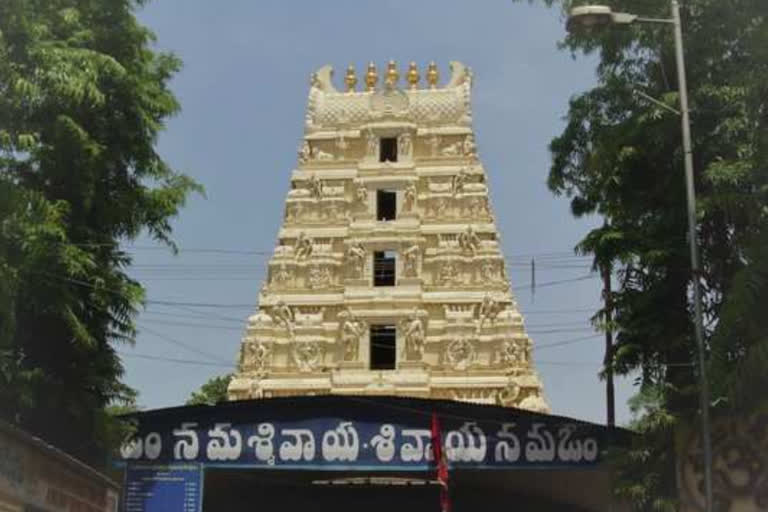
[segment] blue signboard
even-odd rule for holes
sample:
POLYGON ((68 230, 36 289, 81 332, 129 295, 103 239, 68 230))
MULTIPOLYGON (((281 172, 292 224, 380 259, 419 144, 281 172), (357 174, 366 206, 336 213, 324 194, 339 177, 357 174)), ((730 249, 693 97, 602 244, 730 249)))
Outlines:
POLYGON ((557 468, 596 465, 606 445, 606 429, 576 420, 498 407, 490 407, 430 401, 384 399, 351 401, 333 397, 306 397, 302 399, 265 400, 225 404, 207 408, 179 408, 160 413, 140 415, 138 434, 121 448, 122 461, 127 463, 174 464, 195 463, 213 467, 244 467, 274 469, 360 470, 426 470, 434 467, 431 428, 432 413, 440 420, 440 437, 449 467, 487 469, 540 468, 557 468))
POLYGON ((200 512, 202 508, 202 494, 203 486, 201 465, 196 464, 174 465, 165 466, 138 464, 130 464, 126 467, 123 500, 123 512, 200 512))

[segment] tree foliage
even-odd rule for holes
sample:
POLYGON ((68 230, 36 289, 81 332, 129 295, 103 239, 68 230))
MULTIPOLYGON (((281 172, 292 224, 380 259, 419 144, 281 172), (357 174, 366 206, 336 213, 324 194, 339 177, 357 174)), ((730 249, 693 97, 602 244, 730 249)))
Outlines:
POLYGON ((233 377, 232 373, 221 376, 213 377, 200 387, 198 391, 192 393, 186 403, 188 405, 213 405, 227 400, 227 389, 233 377))
MULTIPOLYGON (((605 219, 605 224, 587 234, 576 250, 594 256, 596 266, 612 265, 620 279, 613 295, 616 344, 614 371, 620 374, 640 372, 642 387, 660 393, 659 405, 648 412, 638 425, 646 434, 645 459, 662 457, 671 424, 698 415, 696 358, 691 291, 691 271, 679 116, 640 97, 638 90, 673 108, 680 108, 672 29, 667 25, 638 23, 628 26, 570 33, 561 44, 572 52, 599 52, 598 86, 572 98, 563 133, 551 142, 552 162, 548 183, 553 193, 568 196, 575 216, 598 214, 605 219)), ((695 241, 701 249, 707 348, 714 401, 731 412, 751 411, 768 381, 768 318, 764 309, 768 296, 768 37, 768 4, 763 0, 686 0, 681 2, 692 118, 698 227, 695 241)), ((674 493, 674 478, 660 478, 662 470, 646 464, 644 479, 635 479, 635 487, 622 489, 640 509, 665 509, 674 493)), ((670 0, 610 0, 613 10, 654 18, 670 18, 670 0)), ((573 1, 545 1, 559 6, 567 13, 573 1)), ((667 470, 675 461, 666 455, 667 470)))
POLYGON ((1 0, 0 5, 0 399, 0 415, 87 461, 101 464, 111 419, 104 409, 110 402, 131 401, 132 391, 119 381, 124 369, 114 348, 121 343, 132 343, 135 332, 133 318, 143 298, 142 287, 125 273, 132 260, 119 244, 143 233, 172 246, 170 220, 177 214, 189 192, 200 189, 191 179, 171 169, 156 152, 155 143, 166 119, 180 109, 167 84, 181 64, 174 56, 152 51, 153 35, 138 23, 132 12, 145 2, 138 0, 1 0))

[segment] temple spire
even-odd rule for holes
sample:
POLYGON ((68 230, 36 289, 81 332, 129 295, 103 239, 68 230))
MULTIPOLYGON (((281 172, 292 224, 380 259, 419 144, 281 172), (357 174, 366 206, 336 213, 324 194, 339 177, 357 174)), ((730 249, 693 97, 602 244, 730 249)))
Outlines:
POLYGON ((370 62, 363 77, 366 91, 356 91, 357 79, 353 65, 346 68, 343 91, 331 85, 332 69, 327 65, 313 74, 305 119, 305 134, 299 144, 297 167, 292 174, 283 220, 256 311, 249 319, 242 343, 238 371, 228 390, 231 399, 320 394, 386 394, 442 398, 549 411, 532 359, 532 342, 526 333, 505 272, 505 262, 489 198, 487 176, 479 156, 471 121, 471 71, 459 62, 452 62, 450 80, 440 88, 438 67, 433 61, 426 67, 426 86, 419 90, 420 72, 412 61, 405 74, 408 87, 399 89, 400 72, 395 61, 387 62, 381 88, 376 63, 370 62))

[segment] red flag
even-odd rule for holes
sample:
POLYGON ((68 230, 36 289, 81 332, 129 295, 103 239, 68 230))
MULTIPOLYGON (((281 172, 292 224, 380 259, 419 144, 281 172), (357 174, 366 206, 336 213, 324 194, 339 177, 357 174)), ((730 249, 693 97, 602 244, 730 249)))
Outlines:
POLYGON ((450 512, 451 506, 448 484, 449 476, 447 463, 443 452, 440 421, 436 413, 433 411, 431 425, 431 441, 433 458, 437 465, 437 479, 441 488, 440 493, 440 499, 442 512, 450 512))

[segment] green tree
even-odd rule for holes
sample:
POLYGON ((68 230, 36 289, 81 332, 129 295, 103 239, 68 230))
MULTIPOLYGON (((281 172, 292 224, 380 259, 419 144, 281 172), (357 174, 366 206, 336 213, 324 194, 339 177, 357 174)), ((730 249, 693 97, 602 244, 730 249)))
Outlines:
POLYGON ((180 109, 167 84, 181 64, 174 56, 152 51, 153 35, 138 23, 133 13, 143 0, 1 0, 0 5, 0 405, 0 415, 82 459, 99 465, 103 462, 113 421, 104 409, 107 405, 131 400, 131 390, 119 381, 124 369, 114 347, 133 342, 135 331, 133 319, 144 297, 141 285, 126 274, 132 258, 119 245, 144 233, 172 247, 170 223, 191 191, 201 190, 191 179, 171 169, 156 152, 155 143, 166 119, 180 109))
MULTIPOLYGON (((599 52, 598 86, 571 99, 565 131, 551 142, 552 162, 548 183, 552 192, 569 197, 574 216, 599 214, 606 223, 586 235, 576 250, 594 256, 595 265, 613 264, 619 283, 612 297, 616 343, 613 371, 622 374, 638 371, 643 388, 658 393, 659 401, 636 424, 645 435, 633 461, 642 463, 659 456, 641 470, 645 476, 619 488, 640 509, 665 509, 673 502, 675 478, 668 478, 675 462, 668 454, 671 428, 682 419, 693 423, 698 415, 696 357, 690 288, 691 278, 679 116, 642 99, 635 91, 641 91, 676 109, 679 103, 672 32, 666 25, 641 24, 568 34, 561 45, 574 52, 599 52)), ((768 294, 768 121, 768 3, 762 0, 685 0, 682 8, 692 113, 699 230, 695 241, 701 249, 707 343, 714 401, 731 412, 750 412, 768 382, 768 320, 763 310, 768 294)), ((658 18, 669 18, 669 0, 610 0, 613 9, 658 18)), ((569 11, 572 1, 544 0, 569 11)), ((627 467, 626 477, 637 476, 638 465, 627 467)))
POLYGON ((214 377, 210 379, 200 387, 198 391, 192 393, 186 403, 188 405, 213 405, 227 400, 227 389, 233 377, 232 373, 227 375, 214 377))
POLYGON ((114 400, 104 408, 108 419, 104 424, 104 430, 100 434, 106 447, 117 450, 120 445, 135 435, 138 425, 138 421, 134 418, 127 418, 124 416, 139 412, 141 409, 137 402, 138 393, 134 390, 127 387, 119 400, 114 400))

